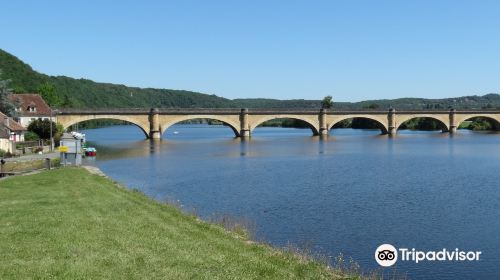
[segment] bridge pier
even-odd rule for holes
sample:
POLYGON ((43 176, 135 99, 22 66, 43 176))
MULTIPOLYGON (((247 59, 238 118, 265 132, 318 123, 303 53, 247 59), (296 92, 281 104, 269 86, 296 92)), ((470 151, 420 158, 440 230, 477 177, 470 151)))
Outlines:
POLYGON ((319 135, 321 136, 325 136, 329 134, 327 122, 326 124, 326 118, 327 112, 326 114, 326 109, 322 108, 320 111, 318 118, 319 122, 319 135))
POLYGON ((159 110, 156 108, 151 108, 149 116, 150 127, 149 134, 148 138, 153 140, 157 139, 161 139, 161 131, 159 121, 159 110))
POLYGON ((250 128, 248 120, 248 109, 244 108, 245 109, 241 109, 240 116, 240 137, 250 137, 251 135, 250 128))
POLYGON ((451 134, 455 134, 457 131, 457 125, 455 119, 456 110, 453 107, 451 110, 450 108, 449 119, 449 133, 451 134))
POLYGON ((392 109, 389 109, 388 120, 388 135, 390 136, 394 136, 397 134, 396 117, 396 111, 394 108, 390 108, 392 109))

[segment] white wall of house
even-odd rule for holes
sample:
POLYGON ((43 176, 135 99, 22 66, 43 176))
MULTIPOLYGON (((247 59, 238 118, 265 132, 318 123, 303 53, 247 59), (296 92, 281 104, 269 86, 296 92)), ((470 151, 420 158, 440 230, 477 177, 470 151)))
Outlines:
POLYGON ((1 138, 0 139, 0 149, 8 152, 13 153, 14 146, 13 141, 12 143, 9 139, 1 138))
MULTIPOLYGON (((42 120, 49 119, 50 119, 50 116, 39 117, 25 116, 24 117, 20 117, 18 118, 19 120, 18 122, 23 126, 26 128, 27 128, 30 123, 34 120, 41 118, 42 120)), ((55 117, 54 118, 53 116, 52 121, 55 121, 55 117)))

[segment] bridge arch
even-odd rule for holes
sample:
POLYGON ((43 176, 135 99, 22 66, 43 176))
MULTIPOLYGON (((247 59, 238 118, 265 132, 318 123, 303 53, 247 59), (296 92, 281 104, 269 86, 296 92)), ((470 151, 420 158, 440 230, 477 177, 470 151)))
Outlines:
POLYGON ((437 122, 442 132, 447 132, 450 130, 449 123, 449 116, 447 115, 430 115, 425 114, 421 115, 413 115, 397 116, 396 131, 400 129, 401 126, 405 123, 409 121, 417 118, 430 119, 437 122))
POLYGON ((314 136, 319 134, 319 122, 320 121, 311 119, 306 116, 296 115, 268 115, 266 116, 251 116, 251 118, 249 122, 250 124, 250 132, 253 132, 255 128, 267 121, 273 120, 276 119, 292 119, 301 121, 305 123, 312 131, 314 136))
POLYGON ((150 127, 148 119, 143 120, 134 118, 129 116, 111 115, 87 115, 73 116, 75 115, 69 116, 61 115, 56 117, 56 121, 63 126, 64 130, 68 129, 69 127, 78 123, 91 120, 106 119, 119 120, 127 122, 136 126, 145 134, 146 138, 150 137, 149 136, 150 127))
POLYGON ((381 131, 382 134, 387 134, 388 132, 388 128, 384 121, 383 117, 379 117, 371 115, 347 115, 345 116, 341 116, 331 121, 328 127, 329 131, 332 130, 335 125, 341 122, 349 119, 353 119, 357 118, 366 119, 370 120, 376 123, 381 131))
POLYGON ((235 135, 235 137, 239 137, 240 133, 239 129, 240 125, 239 123, 229 117, 225 116, 211 115, 188 115, 184 116, 176 116, 174 117, 168 116, 167 119, 160 122, 160 131, 162 136, 166 130, 173 125, 180 122, 197 119, 207 119, 219 121, 231 128, 235 135))
POLYGON ((459 116, 459 118, 456 118, 456 124, 457 128, 464 122, 469 120, 471 119, 480 118, 488 120, 492 125, 493 130, 500 130, 500 115, 486 114, 471 114, 469 115, 459 116))

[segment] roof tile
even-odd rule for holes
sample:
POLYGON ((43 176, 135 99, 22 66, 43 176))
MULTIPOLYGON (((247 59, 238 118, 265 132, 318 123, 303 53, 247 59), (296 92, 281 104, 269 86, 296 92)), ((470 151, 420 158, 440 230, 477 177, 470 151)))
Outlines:
POLYGON ((7 127, 9 130, 14 131, 26 131, 27 129, 23 126, 11 118, 6 116, 6 115, 1 112, 0 113, 0 127, 7 127), (8 126, 5 125, 5 118, 9 118, 8 126))
POLYGON ((19 115, 23 116, 50 116, 51 109, 39 94, 29 93, 22 94, 13 94, 9 96, 10 100, 18 104, 20 107, 19 115), (34 106, 37 110, 33 112, 28 111, 28 106, 34 106))

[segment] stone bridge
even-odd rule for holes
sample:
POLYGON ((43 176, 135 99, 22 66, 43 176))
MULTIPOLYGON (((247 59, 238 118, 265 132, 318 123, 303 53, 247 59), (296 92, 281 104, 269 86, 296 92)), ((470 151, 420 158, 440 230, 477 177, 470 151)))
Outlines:
POLYGON ((393 109, 385 111, 342 111, 321 109, 317 110, 249 109, 154 109, 149 110, 141 109, 100 109, 96 110, 64 109, 56 110, 56 121, 62 125, 65 129, 80 122, 97 119, 112 119, 126 121, 139 127, 145 134, 147 138, 158 139, 172 125, 183 121, 195 119, 208 119, 220 121, 232 129, 237 137, 248 137, 256 127, 269 120, 286 118, 300 120, 306 123, 312 131, 313 135, 327 135, 334 125, 344 120, 354 118, 363 118, 375 121, 383 134, 395 135, 398 129, 404 122, 416 118, 429 118, 437 121, 441 126, 443 132, 455 133, 461 123, 472 118, 481 117, 490 120, 496 130, 500 129, 500 110, 493 111, 477 110, 460 111, 453 109, 445 111, 430 110, 426 111, 397 111, 393 109))

